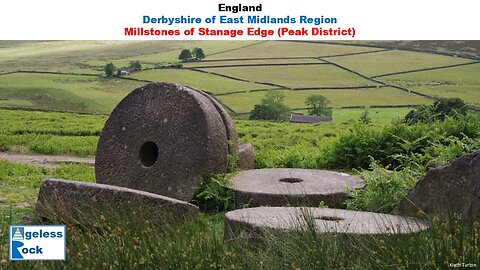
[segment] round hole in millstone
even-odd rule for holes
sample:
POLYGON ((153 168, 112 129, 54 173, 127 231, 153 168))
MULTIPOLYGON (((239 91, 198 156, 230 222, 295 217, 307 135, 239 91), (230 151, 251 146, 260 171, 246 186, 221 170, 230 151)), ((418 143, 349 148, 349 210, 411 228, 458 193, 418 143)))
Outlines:
POLYGON ((318 220, 333 221, 340 221, 345 219, 343 218, 332 216, 318 216, 320 217, 316 217, 314 218, 318 220))
POLYGON ((139 156, 141 163, 146 167, 150 167, 155 164, 158 158, 158 147, 155 143, 151 141, 147 141, 141 146, 139 156))
POLYGON ((279 180, 280 182, 289 183, 296 183, 303 182, 303 180, 298 178, 283 178, 279 180))

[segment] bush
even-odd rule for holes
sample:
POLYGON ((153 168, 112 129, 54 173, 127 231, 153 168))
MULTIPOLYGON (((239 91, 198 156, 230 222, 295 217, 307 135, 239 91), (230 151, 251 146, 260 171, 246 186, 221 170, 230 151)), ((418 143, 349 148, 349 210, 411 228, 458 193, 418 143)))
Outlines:
POLYGON ((331 116, 332 114, 332 110, 328 108, 327 109, 327 105, 331 103, 330 102, 327 98, 322 95, 312 95, 306 98, 305 104, 309 107, 308 110, 309 115, 315 115, 320 116, 322 115, 327 116, 331 116))
POLYGON ((129 68, 135 70, 135 71, 139 71, 142 70, 142 63, 141 65, 140 61, 136 60, 137 61, 131 61, 129 64, 129 68))
POLYGON ((106 64, 104 68, 104 73, 105 71, 106 76, 113 76, 114 73, 116 69, 115 65, 113 63, 109 63, 107 64, 106 64))
POLYGON ((192 57, 196 58, 197 59, 204 59, 205 57, 205 56, 204 52, 202 48, 195 47, 192 51, 192 57))
POLYGON ((349 192, 353 199, 347 200, 347 209, 387 213, 391 212, 393 209, 422 176, 423 176, 424 172, 420 170, 415 170, 408 168, 398 171, 389 171, 388 168, 381 167, 377 162, 372 162, 370 166, 370 170, 361 170, 359 173, 361 178, 365 179, 366 187, 362 190, 353 190, 349 192))
POLYGON ((363 124, 369 124, 371 123, 371 119, 370 114, 368 110, 366 110, 362 112, 359 118, 359 122, 363 124))
POLYGON ((458 115, 454 118, 447 117, 443 122, 422 123, 422 122, 410 125, 403 123, 394 123, 381 128, 370 127, 363 125, 355 124, 350 133, 344 135, 337 141, 333 144, 328 155, 331 159, 327 162, 329 167, 336 168, 368 168, 372 159, 376 160, 381 166, 389 166, 394 169, 408 165, 410 160, 414 160, 423 166, 427 166, 430 161, 435 159, 441 155, 446 155, 441 153, 443 147, 448 146, 454 141, 457 145, 462 145, 462 150, 451 156, 456 156, 473 151, 475 146, 479 144, 480 140, 480 118, 478 114, 470 114, 466 116, 458 115))
POLYGON ((265 97, 260 104, 255 105, 253 109, 250 114, 250 119, 261 120, 271 120, 275 121, 280 122, 287 120, 289 116, 290 109, 287 105, 283 104, 283 99, 284 101, 285 95, 277 91, 269 90, 265 97))
POLYGON ((192 54, 190 50, 188 49, 183 49, 178 57, 178 59, 183 61, 185 62, 192 58, 192 54))
POLYGON ((459 98, 442 98, 436 101, 435 101, 433 105, 424 105, 415 110, 411 110, 406 116, 404 120, 407 123, 411 124, 419 122, 423 122, 427 123, 435 121, 444 121, 448 117, 453 117, 457 115, 465 115, 467 111, 467 108, 463 100, 459 98))
POLYGON ((192 202, 197 205, 202 211, 213 212, 217 212, 221 211, 232 210, 234 205, 234 194, 232 190, 228 189, 228 187, 231 183, 232 179, 232 175, 213 175, 203 180, 198 186, 195 193, 194 198, 192 202))

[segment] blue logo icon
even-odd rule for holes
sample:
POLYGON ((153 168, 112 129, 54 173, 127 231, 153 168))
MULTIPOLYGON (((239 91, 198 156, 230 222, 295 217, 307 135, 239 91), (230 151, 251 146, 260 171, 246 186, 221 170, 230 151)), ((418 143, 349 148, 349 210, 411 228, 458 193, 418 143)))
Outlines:
POLYGON ((22 227, 12 226, 11 229, 12 240, 24 240, 24 228, 22 227))
POLYGON ((66 231, 64 225, 50 225, 46 226, 40 225, 31 225, 25 226, 15 225, 11 225, 9 232, 10 260, 65 260, 65 255, 66 231))
POLYGON ((24 229, 25 228, 21 227, 12 226, 11 228, 10 235, 12 235, 11 239, 12 239, 11 245, 12 253, 12 259, 23 259, 23 257, 19 249, 20 248, 25 245, 20 241, 16 241, 19 240, 24 240, 24 229))

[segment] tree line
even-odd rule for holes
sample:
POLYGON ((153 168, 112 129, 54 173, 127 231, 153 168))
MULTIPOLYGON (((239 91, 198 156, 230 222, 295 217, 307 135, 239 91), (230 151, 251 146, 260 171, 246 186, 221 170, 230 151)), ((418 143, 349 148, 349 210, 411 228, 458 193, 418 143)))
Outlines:
MULTIPOLYGON (((280 122, 288 120, 291 110, 291 108, 285 104, 283 102, 285 98, 285 94, 279 91, 270 90, 262 100, 260 104, 256 104, 253 109, 250 113, 250 119, 261 120, 271 120, 280 122)), ((305 104, 308 106, 308 115, 325 116, 332 116, 332 110, 327 106, 331 103, 327 98, 322 95, 312 95, 306 98, 305 104)))
POLYGON ((193 59, 197 60, 201 60, 205 58, 206 57, 202 48, 196 47, 191 51, 188 49, 183 49, 178 57, 178 59, 179 59, 185 62, 190 61, 193 59))
MULTIPOLYGON (((183 49, 179 55, 178 59, 184 62, 193 61, 200 61, 206 57, 204 52, 202 48, 196 47, 191 50, 187 49, 183 49)), ((138 71, 142 69, 142 65, 139 60, 129 62, 129 67, 125 67, 120 69, 116 67, 113 63, 107 63, 104 67, 104 72, 107 77, 114 76, 116 72, 120 72, 121 69, 125 69, 129 71, 133 70, 138 71)), ((174 66, 176 68, 181 68, 182 64, 178 63, 170 66, 174 66)), ((156 65, 155 69, 156 68, 161 65, 156 65)))

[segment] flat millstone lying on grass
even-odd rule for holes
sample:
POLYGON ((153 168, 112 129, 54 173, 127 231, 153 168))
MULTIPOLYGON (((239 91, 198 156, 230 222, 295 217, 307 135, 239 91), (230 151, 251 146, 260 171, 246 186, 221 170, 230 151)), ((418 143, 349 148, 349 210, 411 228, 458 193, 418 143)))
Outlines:
POLYGON ((347 196, 347 189, 360 189, 364 187, 364 182, 361 178, 344 173, 321 170, 297 169, 259 169, 242 171, 233 178, 233 182, 230 188, 235 192, 235 200, 237 205, 262 206, 318 206, 322 201, 331 208, 344 208, 343 204, 347 196))
POLYGON ((226 213, 225 218, 225 238, 230 239, 244 236, 249 237, 259 236, 266 232, 285 232, 303 229, 312 224, 318 233, 334 233, 354 235, 386 235, 415 233, 427 229, 428 225, 425 221, 417 219, 384 214, 337 209, 332 209, 313 207, 258 207, 241 209, 226 213))
POLYGON ((36 209, 37 215, 42 218, 46 218, 53 221, 61 220, 68 223, 76 223, 84 225, 101 225, 105 218, 113 217, 120 218, 131 218, 132 215, 139 215, 155 224, 174 223, 181 223, 193 219, 198 213, 198 207, 182 201, 151 193, 120 187, 86 182, 54 179, 46 179, 41 183, 36 209))

